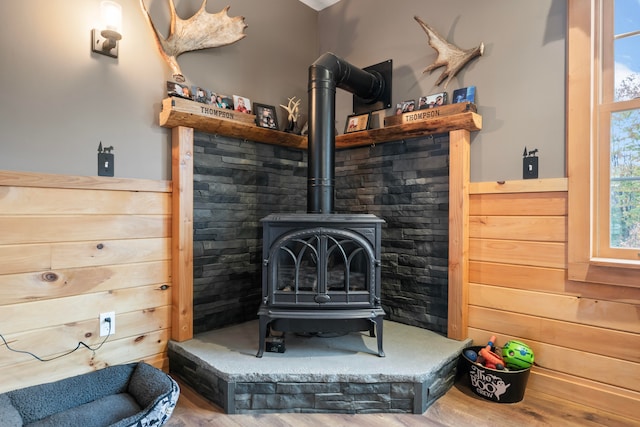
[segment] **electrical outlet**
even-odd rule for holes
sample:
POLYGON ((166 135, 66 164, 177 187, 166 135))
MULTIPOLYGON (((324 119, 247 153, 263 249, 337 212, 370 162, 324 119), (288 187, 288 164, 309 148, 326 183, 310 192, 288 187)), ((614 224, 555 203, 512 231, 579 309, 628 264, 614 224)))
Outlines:
POLYGON ((115 334, 115 312, 109 312, 105 313, 101 313, 99 317, 100 333, 100 337, 111 335, 115 334), (110 319, 110 322, 109 322, 105 319, 110 319))

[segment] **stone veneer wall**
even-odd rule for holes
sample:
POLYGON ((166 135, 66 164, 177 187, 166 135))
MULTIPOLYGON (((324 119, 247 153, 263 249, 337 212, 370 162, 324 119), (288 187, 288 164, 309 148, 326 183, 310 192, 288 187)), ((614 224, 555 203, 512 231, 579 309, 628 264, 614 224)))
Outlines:
POLYGON ((453 355, 440 366, 429 373, 411 381, 391 377, 384 380, 372 378, 365 375, 361 378, 338 378, 334 375, 310 381, 305 374, 292 375, 288 378, 273 378, 268 374, 253 373, 251 382, 241 378, 244 374, 229 374, 210 367, 207 363, 180 348, 172 341, 169 346, 169 357, 171 361, 171 372, 177 375, 202 395, 221 407, 228 414, 293 413, 347 413, 351 414, 374 413, 408 413, 421 414, 452 387, 456 379, 458 360, 457 354, 453 355))
POLYGON ((193 251, 194 269, 194 334, 255 319, 261 300, 261 260, 262 228, 259 221, 270 213, 279 212, 306 212, 306 155, 303 151, 196 132, 194 138, 194 247, 193 251))
MULTIPOLYGON (((261 226, 258 220, 271 213, 306 212, 306 152, 208 134, 195 133, 194 178, 194 333, 201 332, 254 319, 260 303, 261 291, 261 226)), ((382 300, 388 319, 446 334, 447 322, 448 218, 448 134, 336 151, 336 211, 340 213, 372 213, 385 220, 382 237, 382 300)))
POLYGON ((449 138, 447 134, 387 143, 367 147, 338 151, 336 157, 336 211, 347 213, 371 213, 385 220, 382 230, 382 302, 388 319, 446 334, 447 330, 448 268, 448 254, 449 138))

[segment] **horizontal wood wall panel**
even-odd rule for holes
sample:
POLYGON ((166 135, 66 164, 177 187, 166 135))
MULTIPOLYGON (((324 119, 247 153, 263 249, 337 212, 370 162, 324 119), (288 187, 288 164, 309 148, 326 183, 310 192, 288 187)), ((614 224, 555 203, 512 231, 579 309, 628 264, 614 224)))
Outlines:
POLYGON ((146 239, 140 238, 138 239, 116 240, 105 240, 84 242, 64 243, 52 245, 52 256, 51 269, 95 266, 167 260, 171 259, 171 238, 154 238, 146 239))
POLYGON ((599 354, 617 358, 640 364, 640 336, 636 334, 552 319, 476 306, 469 306, 469 312, 470 336, 481 338, 481 342, 487 340, 491 334, 496 334, 501 337, 500 342, 505 343, 504 336, 514 336, 526 342, 530 340, 539 341, 575 350, 599 354), (590 337, 588 341, 583 337, 590 337), (474 330, 484 331, 479 333, 474 330))
POLYGON ((100 313, 115 311, 116 316, 120 313, 153 308, 170 304, 170 288, 164 289, 159 285, 151 285, 85 294, 55 299, 8 305, 0 305, 0 331, 3 335, 8 334, 46 328, 56 325, 78 322, 93 319, 97 321, 100 313))
POLYGON ((113 365, 134 362, 150 358, 155 359, 160 350, 167 348, 170 330, 164 330, 152 332, 137 336, 108 341, 95 353, 85 349, 77 351, 67 356, 48 362, 40 362, 36 360, 16 364, 10 369, 2 369, 3 380, 0 384, 0 393, 28 386, 54 381, 68 377, 70 373, 77 375, 113 365))
POLYGON ((606 301, 602 301, 576 296, 529 291, 476 284, 470 284, 469 293, 469 304, 518 313, 529 314, 540 317, 554 319, 634 333, 640 333, 640 312, 636 306, 628 304, 606 301))
POLYGON ((528 386, 536 389, 570 401, 576 401, 582 404, 627 417, 633 420, 638 420, 638 402, 640 402, 640 393, 605 384, 598 383, 594 381, 544 369, 533 369, 529 378, 528 386))
POLYGON ((579 377, 586 378, 605 384, 613 385, 640 393, 640 363, 622 360, 603 355, 569 349, 538 342, 536 352, 540 361, 539 365, 548 369, 579 377))
POLYGON ((0 275, 31 271, 45 270, 51 268, 51 246, 47 244, 40 245, 34 244, 32 245, 10 245, 0 246, 0 275))
POLYGON ((535 241, 554 242, 566 242, 566 218, 561 216, 488 216, 471 216, 469 221, 471 238, 498 239, 535 241))
POLYGON ((96 266, 123 263, 144 262, 159 260, 167 260, 171 258, 171 238, 164 238, 84 241, 69 243, 21 244, 0 246, 0 275, 25 272, 36 272, 45 270, 78 267, 96 266))
MULTIPOLYGON (((61 355, 75 348, 80 341, 95 349, 106 337, 99 337, 99 326, 95 319, 85 320, 85 321, 62 324, 38 330, 14 334, 9 334, 4 336, 11 348, 15 350, 27 349, 42 359, 47 359, 61 355)), ((127 337, 137 336, 153 331, 170 329, 171 311, 171 306, 161 306, 156 308, 139 310, 125 313, 116 313, 116 335, 110 337, 107 341, 111 341, 115 338, 120 339, 127 337)), ((0 367, 17 363, 30 362, 34 359, 31 355, 9 351, 1 344, 0 349, 0 367)), ((84 347, 77 351, 88 351, 84 347)))
POLYGON ((171 237, 170 215, 142 216, 120 215, 97 215, 41 216, 34 216, 0 216, 0 244, 19 244, 70 241, 121 239, 135 237, 139 238, 171 237))
POLYGON ((555 268, 566 268, 566 244, 558 242, 536 242, 509 240, 504 240, 469 238, 469 258, 473 261, 481 261, 501 263, 510 263, 520 265, 555 268))
POLYGON ((10 275, 0 275, 0 306, 4 305, 81 295, 93 292, 106 292, 126 288, 153 285, 169 285, 171 281, 171 265, 170 260, 145 263, 127 264, 69 269, 47 270, 39 272, 10 275))
POLYGON ((63 189, 106 190, 117 191, 152 192, 170 193, 172 190, 172 181, 159 180, 133 179, 114 177, 79 176, 9 171, 0 171, 0 188, 21 187, 29 187, 63 189))
POLYGON ((468 336, 476 342, 485 343, 491 335, 496 335, 499 343, 511 339, 519 339, 529 344, 535 352, 537 365, 532 370, 528 387, 562 398, 640 420, 640 334, 640 292, 635 288, 615 286, 616 277, 602 278, 604 284, 571 281, 567 274, 566 235, 568 190, 566 179, 498 183, 473 183, 470 187, 470 248, 468 310, 468 336))
POLYGON ((483 182, 474 182, 470 183, 470 194, 497 194, 520 193, 532 194, 533 193, 547 193, 562 192, 566 193, 568 189, 568 179, 562 177, 558 178, 532 179, 522 180, 483 182))
POLYGON ((97 190, 93 191, 74 189, 40 188, 26 187, 0 187, 0 202, 3 206, 3 214, 8 215, 94 214, 132 214, 139 215, 158 214, 171 215, 171 193, 97 190))
POLYGON ((470 264, 470 282, 476 283, 523 289, 545 291, 560 293, 565 292, 564 281, 565 283, 566 270, 559 268, 549 268, 509 264, 471 261, 470 264))
POLYGON ((553 193, 530 193, 496 194, 476 194, 470 195, 470 216, 489 215, 497 215, 504 216, 508 215, 523 216, 566 216, 567 212, 567 193, 561 192, 555 192, 553 193))
POLYGON ((12 348, 33 353, 44 359, 63 356, 48 362, 41 362, 26 354, 12 352, 0 344, 0 392, 68 377, 118 363, 146 360, 159 367, 168 368, 167 341, 171 331, 172 266, 171 251, 172 193, 171 182, 97 177, 85 177, 0 171, 0 317, 0 332, 12 348), (98 349, 105 337, 99 337, 99 314, 115 311, 115 333, 98 349), (81 341, 96 351, 82 347, 67 356, 81 341))

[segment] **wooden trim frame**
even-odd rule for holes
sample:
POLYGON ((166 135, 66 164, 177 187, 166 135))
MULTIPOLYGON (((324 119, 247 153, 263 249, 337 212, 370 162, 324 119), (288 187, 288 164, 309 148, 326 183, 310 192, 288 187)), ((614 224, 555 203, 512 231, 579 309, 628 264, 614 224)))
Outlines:
MULTIPOLYGON (((419 129, 412 125, 398 125, 391 133, 384 129, 378 130, 382 142, 403 136, 405 128, 410 136, 412 129, 419 132, 418 136, 449 131, 450 139, 450 154, 449 177, 450 182, 449 203, 449 234, 448 337, 459 340, 466 339, 468 334, 469 216, 470 156, 471 131, 480 131, 482 126, 482 117, 475 113, 464 113, 470 122, 460 128, 460 115, 437 119, 427 124, 421 124, 419 129)), ((193 338, 193 148, 193 128, 178 125, 172 129, 173 222, 172 229, 172 272, 173 282, 172 303, 173 307, 172 326, 172 339, 179 342, 193 338)), ((358 134, 374 132, 375 131, 363 131, 358 134)))
POLYGON ((470 174, 470 132, 466 130, 456 130, 449 132, 449 223, 448 286, 448 329, 447 334, 449 338, 460 340, 465 339, 468 334, 468 298, 469 276, 469 196, 470 174))
POLYGON ((172 275, 174 288, 172 294, 172 340, 179 342, 188 340, 193 337, 193 132, 193 128, 179 126, 172 129, 172 177, 174 185, 173 189, 172 244, 172 275))
POLYGON ((592 113, 593 109, 594 59, 595 39, 594 13, 597 1, 568 0, 568 24, 567 83, 567 156, 568 186, 568 279, 578 281, 624 286, 640 287, 637 268, 610 260, 593 259, 592 254, 592 202, 594 196, 592 182, 595 173, 593 167, 592 159, 594 155, 593 132, 594 117, 592 113))

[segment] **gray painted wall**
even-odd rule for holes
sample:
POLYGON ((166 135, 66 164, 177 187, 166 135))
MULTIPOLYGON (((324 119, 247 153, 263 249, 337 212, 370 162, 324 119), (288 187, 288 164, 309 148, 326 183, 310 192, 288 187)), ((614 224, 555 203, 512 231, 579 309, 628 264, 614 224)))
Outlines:
MULTIPOLYGON (((423 69, 435 61, 437 54, 428 44, 426 34, 413 18, 415 14, 433 27, 450 42, 464 49, 475 47, 482 41, 485 45, 484 56, 471 61, 446 88, 450 98, 454 88, 476 85, 478 110, 483 117, 483 131, 473 134, 471 156, 471 181, 511 180, 522 178, 522 156, 524 148, 539 148, 540 178, 565 177, 565 145, 564 110, 566 0, 484 0, 480 1, 458 0, 439 1, 431 0, 343 0, 319 13, 320 50, 332 52, 361 68, 389 59, 394 63, 392 104, 445 90, 434 85, 443 68, 423 75, 423 69)), ((344 130, 344 118, 351 113, 351 95, 339 90, 336 112, 337 129, 344 130)), ((391 109, 378 114, 383 116, 393 114, 391 109)))
MULTIPOLYGON (((466 48, 485 42, 485 56, 474 61, 453 80, 446 91, 473 84, 478 87, 477 102, 484 121, 484 129, 472 137, 472 181, 520 179, 522 149, 540 149, 540 178, 565 176, 564 107, 566 8, 565 0, 448 0, 345 0, 318 13, 295 0, 209 0, 207 10, 216 13, 229 3, 231 16, 246 16, 247 37, 234 45, 181 55, 179 62, 189 82, 217 91, 248 96, 251 100, 277 106, 292 96, 303 97, 303 113, 306 109, 307 68, 322 52, 332 51, 360 68, 391 58, 394 62, 393 103, 442 90, 434 86, 439 70, 424 76, 421 71, 437 57, 413 16, 418 15, 453 43, 466 48)), ((157 118, 169 70, 157 52, 154 41, 136 0, 121 0, 124 16, 124 35, 118 60, 90 53, 90 31, 98 22, 99 0, 16 0, 0 2, 0 14, 5 18, 0 29, 0 78, 4 84, 0 110, 0 170, 12 170, 95 176, 97 144, 114 145, 116 177, 170 179, 170 132, 157 126, 157 118)), ((168 29, 168 0, 145 0, 159 28, 168 29)), ((351 111, 351 95, 338 91, 337 129, 344 129, 344 119, 351 111)), ((179 15, 189 17, 200 5, 200 0, 176 0, 179 15)), ((392 109, 378 115, 392 114, 392 109)))
MULTIPOLYGON (((170 132, 158 126, 158 115, 170 70, 158 53, 151 31, 145 20, 138 0, 118 0, 123 8, 123 36, 118 60, 91 53, 90 31, 99 23, 99 0, 8 0, 0 2, 0 16, 4 17, 0 31, 0 80, 4 83, 0 105, 0 170, 11 170, 93 176, 97 175, 97 150, 99 142, 115 146, 115 177, 158 179, 170 179, 170 132)), ((247 36, 236 44, 182 55, 179 60, 183 73, 190 82, 228 95, 239 94, 258 102, 276 106, 286 104, 288 96, 306 97, 307 67, 317 56, 317 12, 296 0, 208 0, 207 12, 215 13, 230 5, 229 16, 245 16, 247 36)), ((168 32, 169 0, 144 0, 159 30, 168 32)), ((178 13, 183 19, 191 16, 200 6, 203 0, 175 0, 178 13)))

